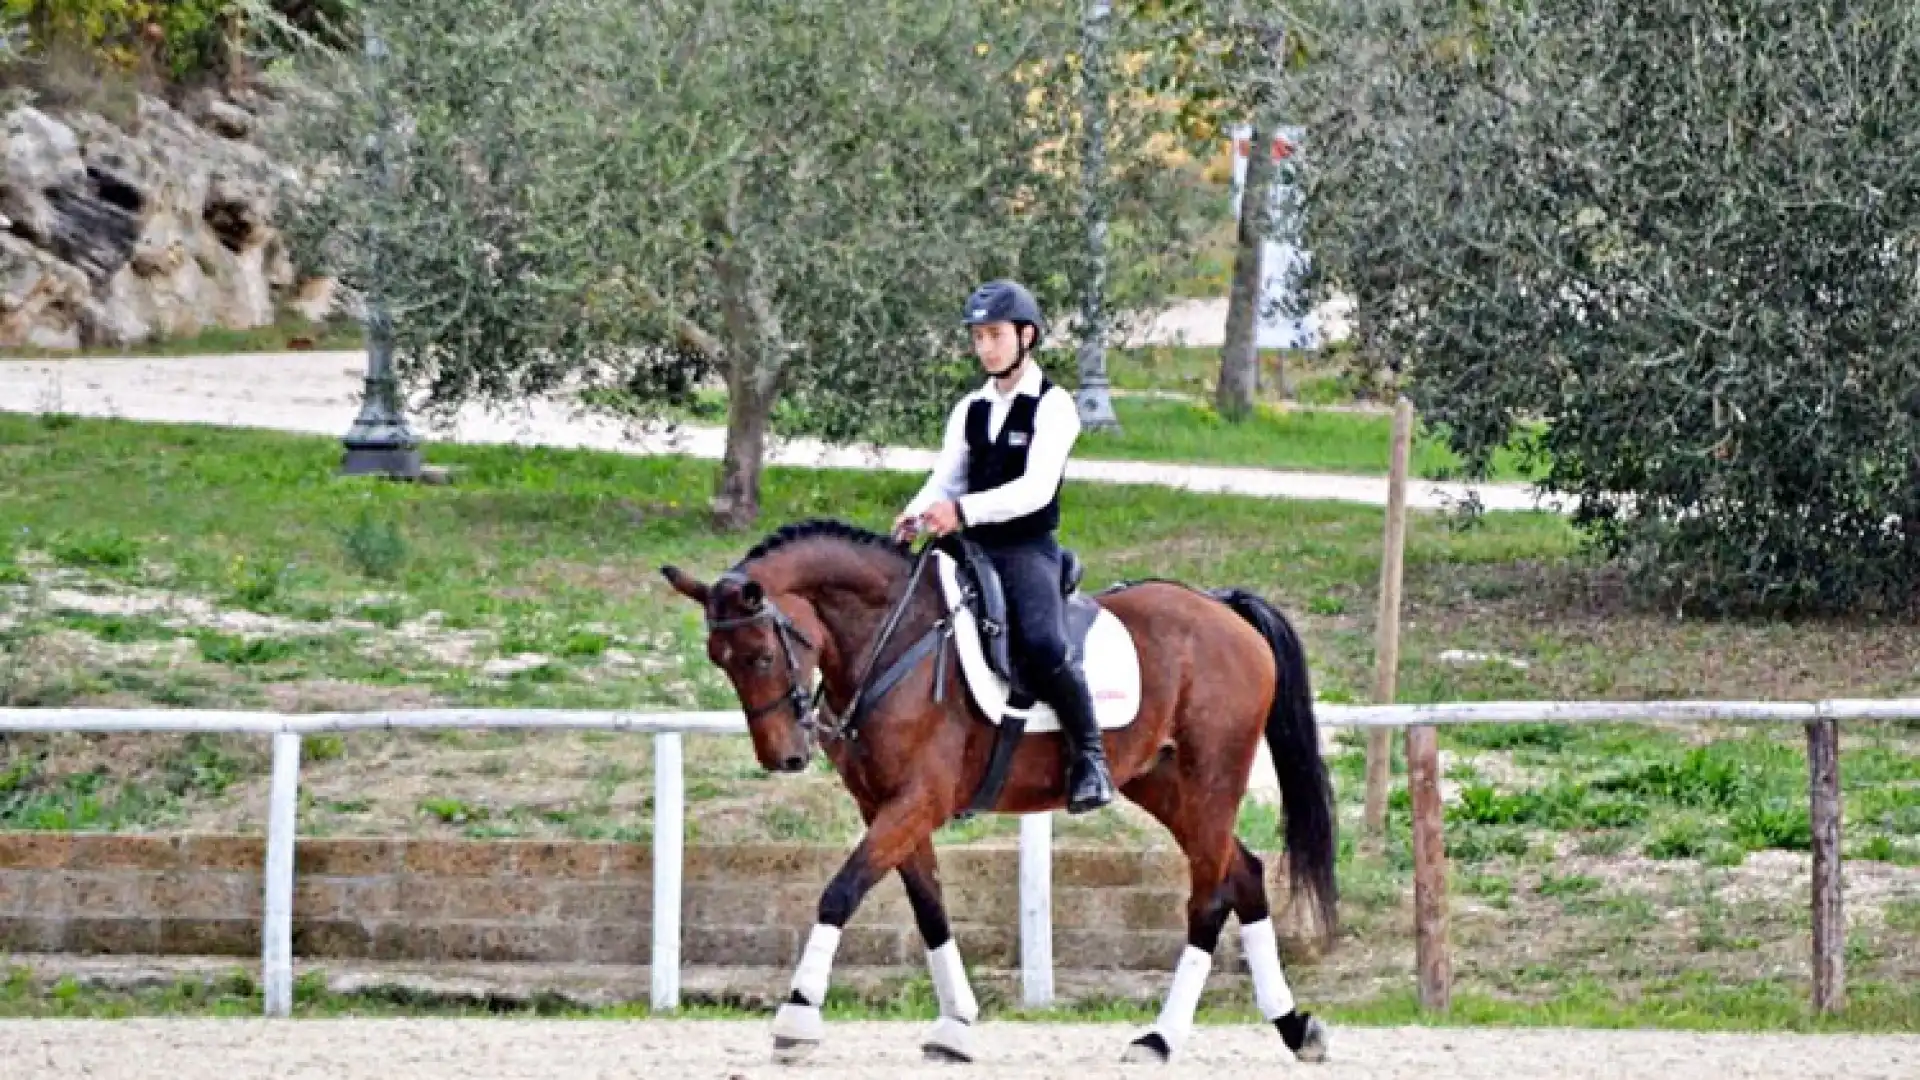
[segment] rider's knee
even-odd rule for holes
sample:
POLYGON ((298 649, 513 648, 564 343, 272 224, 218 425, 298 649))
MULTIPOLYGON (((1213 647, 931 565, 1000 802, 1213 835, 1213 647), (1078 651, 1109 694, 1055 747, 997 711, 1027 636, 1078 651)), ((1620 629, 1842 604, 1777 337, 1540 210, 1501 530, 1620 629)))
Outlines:
POLYGON ((1030 679, 1036 680, 1043 679, 1058 670, 1067 658, 1067 649, 1064 641, 1048 636, 1039 636, 1025 643, 1020 659, 1030 679))

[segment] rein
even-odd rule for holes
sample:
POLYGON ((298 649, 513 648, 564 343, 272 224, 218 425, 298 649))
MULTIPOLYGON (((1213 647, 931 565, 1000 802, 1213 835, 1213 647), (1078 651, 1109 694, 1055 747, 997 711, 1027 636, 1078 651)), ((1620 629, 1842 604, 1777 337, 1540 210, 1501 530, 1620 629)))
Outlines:
MULTIPOLYGON (((768 598, 750 615, 706 622, 710 632, 770 622, 776 630, 788 671, 789 690, 784 694, 746 711, 749 721, 789 705, 809 742, 853 740, 870 711, 932 652, 942 661, 953 632, 951 613, 941 617, 875 679, 874 666, 899 626, 936 544, 929 542, 916 553, 905 590, 894 604, 870 649, 844 717, 835 718, 824 693, 817 694, 803 685, 794 642, 815 653, 819 650, 777 604, 768 598)), ((944 701, 945 664, 937 662, 934 701, 944 701)), ((736 569, 722 575, 720 581, 748 582, 746 575, 736 569)))

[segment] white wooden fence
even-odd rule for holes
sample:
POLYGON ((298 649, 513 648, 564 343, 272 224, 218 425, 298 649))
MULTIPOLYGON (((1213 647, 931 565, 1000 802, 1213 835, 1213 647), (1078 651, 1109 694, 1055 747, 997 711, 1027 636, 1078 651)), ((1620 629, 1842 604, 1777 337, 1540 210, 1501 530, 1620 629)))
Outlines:
MULTIPOLYGON (((355 713, 283 714, 233 711, 66 708, 0 708, 0 731, 49 733, 72 732, 239 733, 271 736, 273 748, 264 879, 262 970, 266 1016, 287 1017, 292 1003, 292 905, 298 785, 302 740, 307 735, 374 729, 583 729, 651 734, 655 751, 652 935, 650 1002, 655 1009, 677 1009, 680 995, 681 887, 685 809, 682 740, 685 735, 743 735, 747 729, 739 712, 639 712, 508 709, 453 709, 355 713)), ((1839 721, 1920 719, 1920 699, 1850 699, 1813 702, 1713 701, 1598 702, 1482 702, 1415 705, 1315 705, 1321 726, 1380 728, 1470 723, 1719 722, 1805 724, 1814 748, 1831 739, 1839 721)), ((1840 973, 1838 772, 1812 761, 1810 791, 1814 811, 1815 999, 1824 1009, 1838 1002, 1840 973)), ((1020 831, 1019 882, 1023 999, 1032 1006, 1052 1001, 1050 815, 1024 815, 1020 831)))

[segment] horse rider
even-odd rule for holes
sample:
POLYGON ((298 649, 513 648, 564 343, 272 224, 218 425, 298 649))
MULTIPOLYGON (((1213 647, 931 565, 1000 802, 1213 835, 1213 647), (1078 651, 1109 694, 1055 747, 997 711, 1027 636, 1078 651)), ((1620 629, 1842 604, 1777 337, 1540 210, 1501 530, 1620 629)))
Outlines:
POLYGON ((1074 398, 1042 373, 1033 355, 1047 329, 1038 304, 1028 289, 1013 281, 997 280, 979 286, 968 298, 962 320, 970 329, 974 351, 989 379, 958 402, 950 415, 939 455, 927 482, 894 522, 895 537, 905 539, 922 530, 939 536, 962 530, 982 549, 1001 578, 1011 625, 1011 652, 1023 683, 1058 714, 1069 753, 1067 812, 1081 814, 1110 803, 1114 791, 1084 674, 1069 656, 1061 592, 1062 554, 1055 535, 1060 519, 1059 497, 1069 454, 1082 428, 1074 398))

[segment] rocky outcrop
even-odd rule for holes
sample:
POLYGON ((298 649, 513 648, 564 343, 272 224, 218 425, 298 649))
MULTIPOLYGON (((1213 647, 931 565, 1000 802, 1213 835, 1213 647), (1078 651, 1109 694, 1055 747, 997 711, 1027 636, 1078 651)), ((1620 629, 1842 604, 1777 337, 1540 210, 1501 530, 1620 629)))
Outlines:
POLYGON ((0 171, 0 348, 113 346, 192 335, 214 326, 243 330, 272 323, 277 302, 313 292, 311 283, 300 283, 275 226, 275 198, 283 174, 261 149, 245 140, 259 127, 253 114, 235 102, 201 97, 183 112, 156 98, 141 96, 134 130, 125 130, 89 112, 55 117, 32 107, 21 107, 6 115, 4 171, 0 171))

